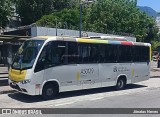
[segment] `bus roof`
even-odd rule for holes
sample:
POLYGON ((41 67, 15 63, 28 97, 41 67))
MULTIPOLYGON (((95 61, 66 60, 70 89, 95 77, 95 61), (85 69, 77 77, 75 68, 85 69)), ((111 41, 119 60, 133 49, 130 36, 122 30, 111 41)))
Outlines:
POLYGON ((56 40, 69 41, 76 42, 91 43, 97 43, 108 44, 112 44, 127 45, 132 45, 147 46, 151 46, 151 44, 149 43, 135 42, 123 40, 113 40, 109 38, 110 39, 104 39, 100 38, 96 37, 98 38, 92 38, 94 39, 86 37, 80 38, 73 37, 67 36, 38 36, 36 37, 31 38, 34 39, 39 39, 52 40, 56 40))

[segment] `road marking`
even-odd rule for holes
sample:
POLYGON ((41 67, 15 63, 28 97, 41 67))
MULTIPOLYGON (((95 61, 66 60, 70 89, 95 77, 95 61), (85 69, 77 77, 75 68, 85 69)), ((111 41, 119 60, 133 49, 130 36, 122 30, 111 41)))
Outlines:
POLYGON ((67 103, 62 103, 56 104, 53 106, 59 106, 71 104, 76 103, 74 102, 65 102, 67 103))
POLYGON ((97 100, 105 98, 106 97, 99 97, 90 99, 88 100, 92 101, 97 100))

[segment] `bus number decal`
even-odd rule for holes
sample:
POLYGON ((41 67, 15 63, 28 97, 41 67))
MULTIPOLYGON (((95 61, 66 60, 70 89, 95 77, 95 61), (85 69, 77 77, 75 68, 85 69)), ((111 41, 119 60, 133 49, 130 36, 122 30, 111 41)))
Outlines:
POLYGON ((93 74, 94 73, 94 69, 92 68, 89 68, 85 69, 81 69, 81 73, 80 71, 81 75, 93 74))

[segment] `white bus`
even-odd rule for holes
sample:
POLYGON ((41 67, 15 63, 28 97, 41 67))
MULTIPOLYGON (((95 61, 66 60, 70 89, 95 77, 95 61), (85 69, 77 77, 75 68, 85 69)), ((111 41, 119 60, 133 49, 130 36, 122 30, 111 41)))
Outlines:
POLYGON ((148 43, 142 43, 126 41, 107 40, 99 39, 76 38, 70 37, 39 36, 26 40, 19 49, 16 55, 9 71, 9 85, 13 88, 20 92, 31 95, 42 95, 42 97, 46 99, 50 99, 54 97, 57 93, 61 92, 102 87, 114 86, 118 89, 122 89, 128 84, 134 83, 146 80, 148 80, 150 75, 149 68, 150 70, 151 50, 151 45, 148 43))

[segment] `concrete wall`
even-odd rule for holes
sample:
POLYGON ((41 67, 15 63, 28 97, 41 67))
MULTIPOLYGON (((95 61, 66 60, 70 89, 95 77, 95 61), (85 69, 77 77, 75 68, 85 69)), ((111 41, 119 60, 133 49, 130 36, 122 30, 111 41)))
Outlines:
MULTIPOLYGON (((37 36, 55 36, 56 34, 56 28, 52 28, 40 27, 32 27, 31 30, 31 36, 34 36, 32 37, 37 36)), ((69 36, 74 36, 78 37, 79 35, 79 31, 75 30, 60 29, 57 29, 57 35, 60 36, 64 35, 69 36)), ((94 32, 88 32, 82 31, 82 36, 115 36, 111 34, 96 33, 94 32)), ((136 38, 132 37, 129 37, 125 36, 128 41, 131 41, 136 42, 136 38)))

